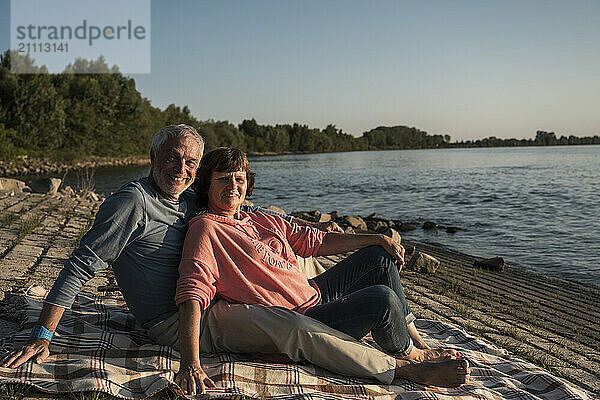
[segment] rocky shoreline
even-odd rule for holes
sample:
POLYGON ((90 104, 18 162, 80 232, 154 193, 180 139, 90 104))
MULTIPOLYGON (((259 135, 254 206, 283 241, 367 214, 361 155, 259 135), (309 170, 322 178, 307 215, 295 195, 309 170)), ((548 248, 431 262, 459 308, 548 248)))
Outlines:
MULTIPOLYGON (((508 265, 498 269, 486 268, 480 264, 484 260, 433 245, 402 240, 410 261, 401 273, 406 295, 413 312, 420 318, 436 319, 458 326, 476 336, 536 364, 592 395, 600 395, 600 291, 576 283, 550 278, 508 265), (418 260, 420 254, 424 260, 418 260)), ((6 294, 18 292, 34 284, 49 288, 62 268, 63 262, 78 244, 78 240, 89 228, 103 198, 93 192, 57 187, 44 193, 36 193, 32 185, 13 183, 19 187, 0 191, 0 338, 18 329, 18 321, 4 300, 6 294)), ((341 216, 334 212, 309 211, 290 214, 317 222, 333 220, 349 232, 388 232, 399 235, 402 228, 402 222, 382 219, 374 213, 368 216, 341 216)), ((118 294, 112 274, 107 270, 86 284, 84 291, 118 294)), ((326 267, 338 261, 339 257, 323 257, 318 260, 326 267)), ((40 398, 39 394, 30 394, 20 398, 40 398)))
POLYGON ((62 174, 72 171, 90 169, 95 169, 101 167, 110 167, 140 165, 149 165, 150 161, 147 156, 107 157, 93 157, 83 160, 75 160, 71 161, 63 160, 54 160, 46 158, 35 158, 26 156, 22 156, 13 161, 4 161, 0 160, 0 176, 9 177, 16 177, 28 175, 62 174))

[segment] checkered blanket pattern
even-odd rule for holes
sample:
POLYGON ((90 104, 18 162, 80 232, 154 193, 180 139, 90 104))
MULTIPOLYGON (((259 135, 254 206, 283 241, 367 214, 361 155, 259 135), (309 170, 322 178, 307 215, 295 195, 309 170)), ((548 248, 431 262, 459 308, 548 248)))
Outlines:
MULTIPOLYGON (((202 365, 218 387, 209 391, 209 398, 247 396, 255 398, 282 399, 365 399, 382 400, 405 399, 550 399, 555 400, 586 399, 585 394, 530 363, 507 356, 504 351, 475 338, 458 329, 443 323, 417 319, 417 326, 429 343, 439 343, 459 349, 469 360, 472 367, 472 379, 470 383, 454 389, 421 386, 407 381, 397 380, 392 385, 384 386, 372 381, 343 377, 309 364, 285 364, 265 363, 248 356, 224 353, 202 356, 202 365)), ((120 300, 81 293, 72 309, 65 312, 51 346, 51 356, 46 363, 40 365, 30 362, 15 370, 0 368, 0 384, 14 382, 27 384, 45 392, 58 393, 96 390, 119 398, 136 399, 146 398, 172 384, 175 374, 179 366, 179 353, 169 348, 153 344, 120 300)), ((23 344, 40 311, 45 291, 33 289, 28 294, 14 297, 15 312, 23 315, 23 330, 9 337, 0 339, 0 345, 5 350, 23 344)))

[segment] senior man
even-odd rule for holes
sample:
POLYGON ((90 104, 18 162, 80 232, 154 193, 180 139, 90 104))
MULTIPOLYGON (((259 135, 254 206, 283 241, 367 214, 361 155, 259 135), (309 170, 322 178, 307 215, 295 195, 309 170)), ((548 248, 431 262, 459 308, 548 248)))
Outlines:
MULTIPOLYGON (((110 264, 125 300, 136 319, 156 342, 177 348, 177 309, 174 299, 178 270, 187 223, 198 211, 195 193, 188 189, 193 182, 198 164, 203 152, 203 140, 193 127, 181 124, 168 126, 162 129, 154 136, 150 152, 151 166, 149 176, 130 182, 106 199, 99 209, 92 227, 83 237, 80 245, 65 262, 64 266, 46 299, 37 324, 32 330, 30 341, 21 348, 0 357, 0 366, 15 368, 32 359, 41 364, 47 359, 52 336, 66 308, 70 308, 76 295, 85 283, 110 264)), ((282 353, 294 360, 307 360, 337 373, 359 377, 371 377, 388 384, 394 377, 396 363, 394 359, 314 320, 291 311, 254 305, 236 305, 220 302, 202 319, 201 348, 203 352, 223 351, 240 352, 282 353)), ((204 391, 204 382, 198 382, 198 392, 204 391)))

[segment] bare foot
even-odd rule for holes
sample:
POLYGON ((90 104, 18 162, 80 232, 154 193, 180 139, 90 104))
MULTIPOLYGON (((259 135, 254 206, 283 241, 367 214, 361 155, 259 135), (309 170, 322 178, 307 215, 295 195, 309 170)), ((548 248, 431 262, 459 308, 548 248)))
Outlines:
POLYGON ((460 355, 456 350, 452 349, 420 349, 414 346, 410 354, 405 358, 408 360, 419 362, 442 361, 450 359, 457 359, 460 355))
POLYGON ((415 382, 420 384, 444 387, 456 387, 467 382, 470 374, 468 361, 464 359, 454 359, 438 362, 414 362, 406 360, 396 360, 395 378, 400 378, 415 382))

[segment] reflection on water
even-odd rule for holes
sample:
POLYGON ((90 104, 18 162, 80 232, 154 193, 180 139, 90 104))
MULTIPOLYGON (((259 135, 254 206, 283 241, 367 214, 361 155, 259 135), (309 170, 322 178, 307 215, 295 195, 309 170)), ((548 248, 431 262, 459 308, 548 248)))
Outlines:
MULTIPOLYGON (((510 263, 523 265, 542 272, 596 284, 600 281, 600 268, 597 259, 600 254, 600 202, 598 196, 600 184, 600 146, 570 146, 566 147, 549 147, 389 151, 259 157, 251 159, 251 166, 257 174, 255 191, 251 200, 260 205, 275 204, 289 211, 320 209, 324 211, 336 210, 341 214, 356 214, 365 215, 375 212, 387 218, 408 221, 431 220, 444 225, 458 226, 464 229, 454 234, 418 230, 404 234, 408 238, 438 242, 458 250, 481 256, 503 256, 510 263)), ((101 169, 96 174, 96 188, 105 193, 115 190, 127 180, 148 174, 148 167, 101 169)))

